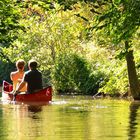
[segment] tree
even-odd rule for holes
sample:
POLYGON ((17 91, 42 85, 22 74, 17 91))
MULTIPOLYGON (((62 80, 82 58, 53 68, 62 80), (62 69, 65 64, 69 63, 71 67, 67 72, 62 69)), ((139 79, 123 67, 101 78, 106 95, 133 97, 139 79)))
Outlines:
POLYGON ((14 0, 3 0, 1 1, 0 2, 0 61, 1 65, 0 66, 0 70, 1 74, 0 75, 0 79, 9 79, 9 75, 8 77, 7 72, 8 72, 13 68, 13 64, 7 55, 3 52, 3 48, 5 47, 9 47, 13 41, 17 38, 17 30, 22 28, 18 21, 20 17, 20 13, 18 5, 18 2, 14 0), (4 76, 4 72, 6 73, 4 76))
MULTIPOLYGON (((134 99, 140 99, 140 87, 136 71, 134 58, 133 53, 133 45, 135 45, 131 43, 133 40, 134 35, 136 34, 139 28, 140 24, 140 0, 101 0, 93 0, 95 1, 87 0, 83 0, 84 3, 85 2, 90 5, 89 7, 92 13, 93 12, 96 16, 96 20, 95 20, 93 25, 88 29, 96 29, 96 31, 102 30, 106 36, 112 40, 112 43, 117 43, 115 44, 124 43, 124 47, 120 49, 122 50, 119 56, 125 56, 127 64, 128 75, 130 90, 132 95, 134 99)), ((67 1, 62 2, 64 3, 60 2, 60 4, 68 5, 69 3, 69 8, 71 5, 70 0, 68 4, 67 1)), ((77 1, 77 2, 81 2, 82 0, 77 1)), ((73 4, 74 3, 75 4, 76 2, 71 3, 73 4)))
POLYGON ((14 35, 14 31, 15 33, 17 29, 21 28, 21 27, 18 22, 18 21, 20 17, 20 15, 17 3, 15 1, 9 0, 4 0, 0 2, 0 45, 3 46, 9 46, 12 41, 18 36, 14 35))

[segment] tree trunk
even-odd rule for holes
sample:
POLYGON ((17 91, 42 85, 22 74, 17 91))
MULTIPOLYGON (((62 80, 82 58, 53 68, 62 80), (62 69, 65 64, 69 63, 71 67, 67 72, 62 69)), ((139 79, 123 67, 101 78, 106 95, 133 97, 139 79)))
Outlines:
POLYGON ((136 71, 134 58, 133 55, 133 50, 128 50, 128 48, 130 48, 128 41, 125 42, 125 47, 127 50, 126 58, 127 64, 128 75, 130 90, 131 94, 133 97, 133 98, 137 100, 137 99, 140 100, 140 88, 138 78, 136 71))

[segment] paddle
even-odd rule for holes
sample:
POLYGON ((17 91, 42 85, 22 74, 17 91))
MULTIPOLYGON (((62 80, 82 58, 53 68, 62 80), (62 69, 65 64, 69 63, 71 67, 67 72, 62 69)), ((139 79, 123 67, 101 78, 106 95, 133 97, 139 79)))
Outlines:
POLYGON ((19 91, 15 91, 13 94, 13 101, 16 101, 16 98, 17 94, 21 93, 19 91))
POLYGON ((11 101, 16 101, 16 95, 18 94, 13 94, 13 100, 11 101))

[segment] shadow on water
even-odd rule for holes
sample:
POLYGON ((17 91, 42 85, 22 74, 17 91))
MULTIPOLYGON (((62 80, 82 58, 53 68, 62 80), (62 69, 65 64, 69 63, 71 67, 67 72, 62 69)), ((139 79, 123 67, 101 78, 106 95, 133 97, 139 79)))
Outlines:
POLYGON ((27 108, 27 112, 32 114, 27 116, 29 116, 29 117, 35 120, 39 120, 40 118, 38 115, 38 113, 42 111, 42 106, 38 105, 39 106, 35 105, 28 105, 27 108))
POLYGON ((136 139, 137 134, 136 136, 138 122, 137 119, 138 111, 140 107, 140 102, 136 101, 135 101, 131 103, 130 108, 130 113, 129 120, 130 118, 129 125, 129 129, 128 134, 129 132, 128 137, 129 135, 129 140, 133 140, 136 139))
POLYGON ((29 112, 36 113, 43 111, 42 110, 42 106, 39 106, 29 105, 27 108, 29 112))

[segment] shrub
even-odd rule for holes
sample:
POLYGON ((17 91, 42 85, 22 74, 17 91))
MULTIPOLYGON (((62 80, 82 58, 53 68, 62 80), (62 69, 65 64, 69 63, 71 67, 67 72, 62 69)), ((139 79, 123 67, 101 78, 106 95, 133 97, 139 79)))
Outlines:
POLYGON ((56 59, 54 69, 52 76, 54 86, 57 91, 65 93, 66 92, 75 92, 83 94, 94 94, 98 92, 100 82, 103 77, 103 74, 99 71, 95 70, 97 71, 92 72, 90 63, 84 58, 75 54, 62 54, 56 59))

